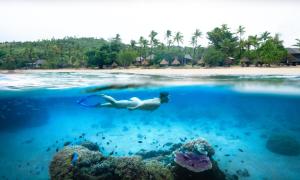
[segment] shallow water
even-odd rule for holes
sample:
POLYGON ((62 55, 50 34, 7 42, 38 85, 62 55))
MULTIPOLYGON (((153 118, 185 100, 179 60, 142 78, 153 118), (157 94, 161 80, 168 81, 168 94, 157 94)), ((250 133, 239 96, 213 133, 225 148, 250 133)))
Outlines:
POLYGON ((299 110, 300 104, 299 77, 276 77, 272 76, 260 77, 244 77, 240 76, 228 77, 161 77, 141 76, 126 74, 90 74, 68 73, 35 73, 33 74, 6 74, 0 75, 0 140, 1 144, 0 153, 0 178, 5 179, 48 179, 48 165, 56 151, 62 148, 64 143, 69 141, 75 144, 85 139, 99 143, 102 153, 107 154, 113 152, 115 156, 127 156, 142 149, 150 150, 167 148, 166 143, 176 143, 200 137, 204 137, 215 147, 216 153, 214 157, 219 163, 221 169, 234 173, 239 169, 247 169, 251 175, 247 179, 298 179, 300 175, 300 156, 284 156, 270 152, 266 147, 267 138, 274 133, 286 134, 299 139, 300 135, 300 125, 299 110), (144 111, 130 111, 122 109, 94 108, 85 108, 75 103, 80 99, 93 93, 87 93, 101 86, 114 83, 134 83, 141 84, 144 86, 126 89, 112 89, 94 93, 104 93, 119 99, 127 99, 134 96, 144 99, 155 97, 162 91, 166 91, 170 93, 171 98, 169 103, 163 105, 158 109, 152 112, 144 111))

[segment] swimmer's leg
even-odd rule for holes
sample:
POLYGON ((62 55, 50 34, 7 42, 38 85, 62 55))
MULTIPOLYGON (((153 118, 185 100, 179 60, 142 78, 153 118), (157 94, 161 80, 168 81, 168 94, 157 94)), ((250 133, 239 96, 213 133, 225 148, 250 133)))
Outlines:
POLYGON ((100 104, 96 107, 110 107, 114 106, 110 103, 102 103, 104 104, 100 104))
MULTIPOLYGON (((112 105, 117 103, 117 99, 116 101, 113 97, 106 95, 102 94, 101 96, 107 101, 110 102, 108 103, 112 105)), ((105 102, 105 104, 106 104, 106 103, 105 102)))

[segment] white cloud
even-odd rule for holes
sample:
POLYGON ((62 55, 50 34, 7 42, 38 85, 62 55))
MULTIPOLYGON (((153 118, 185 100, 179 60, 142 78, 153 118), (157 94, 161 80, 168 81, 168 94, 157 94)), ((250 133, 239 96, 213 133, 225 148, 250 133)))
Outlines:
MULTIPOLYGON (((245 25, 248 34, 258 34, 267 30, 273 33, 280 33, 285 42, 285 45, 290 46, 295 43, 294 38, 300 38, 300 26, 298 22, 300 16, 297 12, 300 4, 296 1, 291 0, 287 1, 282 1, 271 0, 262 2, 258 1, 235 0, 227 1, 216 0, 206 1, 189 0, 185 1, 173 1, 169 0, 161 1, 156 0, 152 1, 125 0, 101 1, 72 1, 68 0, 62 1, 45 1, 47 0, 35 1, 16 0, 12 2, 0 1, 0 41, 20 41, 55 38, 61 38, 65 36, 90 37, 98 37, 109 38, 113 37, 116 33, 120 33, 123 40, 128 43, 131 39, 138 39, 140 35, 147 36, 151 30, 157 31, 161 40, 163 40, 164 34, 167 29, 174 31, 179 31, 183 33, 185 37, 185 44, 189 43, 190 36, 195 29, 198 28, 205 33, 215 27, 225 23, 234 30, 240 25, 245 25)), ((206 38, 202 38, 202 45, 208 44, 206 38)))

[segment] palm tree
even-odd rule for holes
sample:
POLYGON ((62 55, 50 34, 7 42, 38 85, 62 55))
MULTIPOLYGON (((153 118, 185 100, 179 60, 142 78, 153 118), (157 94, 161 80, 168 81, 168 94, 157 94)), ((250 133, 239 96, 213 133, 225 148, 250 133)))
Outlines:
POLYGON ((244 27, 240 25, 238 28, 237 32, 239 35, 239 48, 240 50, 239 55, 240 59, 242 55, 242 47, 243 49, 242 44, 242 36, 245 32, 245 27, 244 27))
POLYGON ((116 41, 118 42, 121 42, 121 39, 120 34, 116 34, 115 38, 112 39, 116 41))
POLYGON ((281 34, 277 33, 276 33, 274 37, 275 38, 273 38, 276 43, 281 44, 284 42, 281 40, 280 39, 281 34))
POLYGON ((248 39, 248 40, 255 50, 258 48, 259 44, 259 40, 257 36, 257 35, 253 36, 249 36, 248 39))
POLYGON ((156 37, 158 33, 152 30, 149 35, 150 39, 150 56, 152 53, 153 47, 155 43, 155 42, 159 41, 154 37, 156 37))
POLYGON ((293 46, 300 48, 300 39, 296 39, 297 43, 294 45, 293 46))
POLYGON ((135 40, 131 40, 130 43, 130 47, 133 49, 137 48, 136 47, 136 41, 135 40))
POLYGON ((262 33, 259 39, 263 41, 264 42, 269 39, 271 38, 270 33, 271 32, 266 31, 262 33))
POLYGON ((193 34, 191 41, 192 46, 194 47, 193 58, 195 58, 196 50, 198 47, 198 39, 201 38, 202 34, 202 32, 198 29, 196 29, 196 30, 193 34))
POLYGON ((142 51, 144 51, 144 55, 146 58, 146 51, 148 44, 148 40, 146 39, 142 36, 139 38, 140 52, 141 56, 143 56, 143 55, 142 51))
POLYGON ((182 43, 183 43, 183 36, 181 32, 177 32, 174 37, 174 42, 177 42, 178 47, 180 47, 179 44, 182 43))
POLYGON ((171 30, 167 30, 166 33, 165 38, 167 41, 167 45, 169 50, 171 43, 172 45, 172 39, 171 41, 172 34, 171 30))

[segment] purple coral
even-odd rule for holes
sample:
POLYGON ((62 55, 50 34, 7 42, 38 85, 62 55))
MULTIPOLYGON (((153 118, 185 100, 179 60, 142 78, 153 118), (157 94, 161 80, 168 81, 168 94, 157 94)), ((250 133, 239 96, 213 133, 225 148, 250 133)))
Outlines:
POLYGON ((176 152, 174 161, 179 165, 191 171, 196 172, 202 172, 208 170, 212 168, 212 164, 208 156, 206 155, 199 155, 195 153, 191 152, 185 152, 187 153, 180 152, 176 152))

